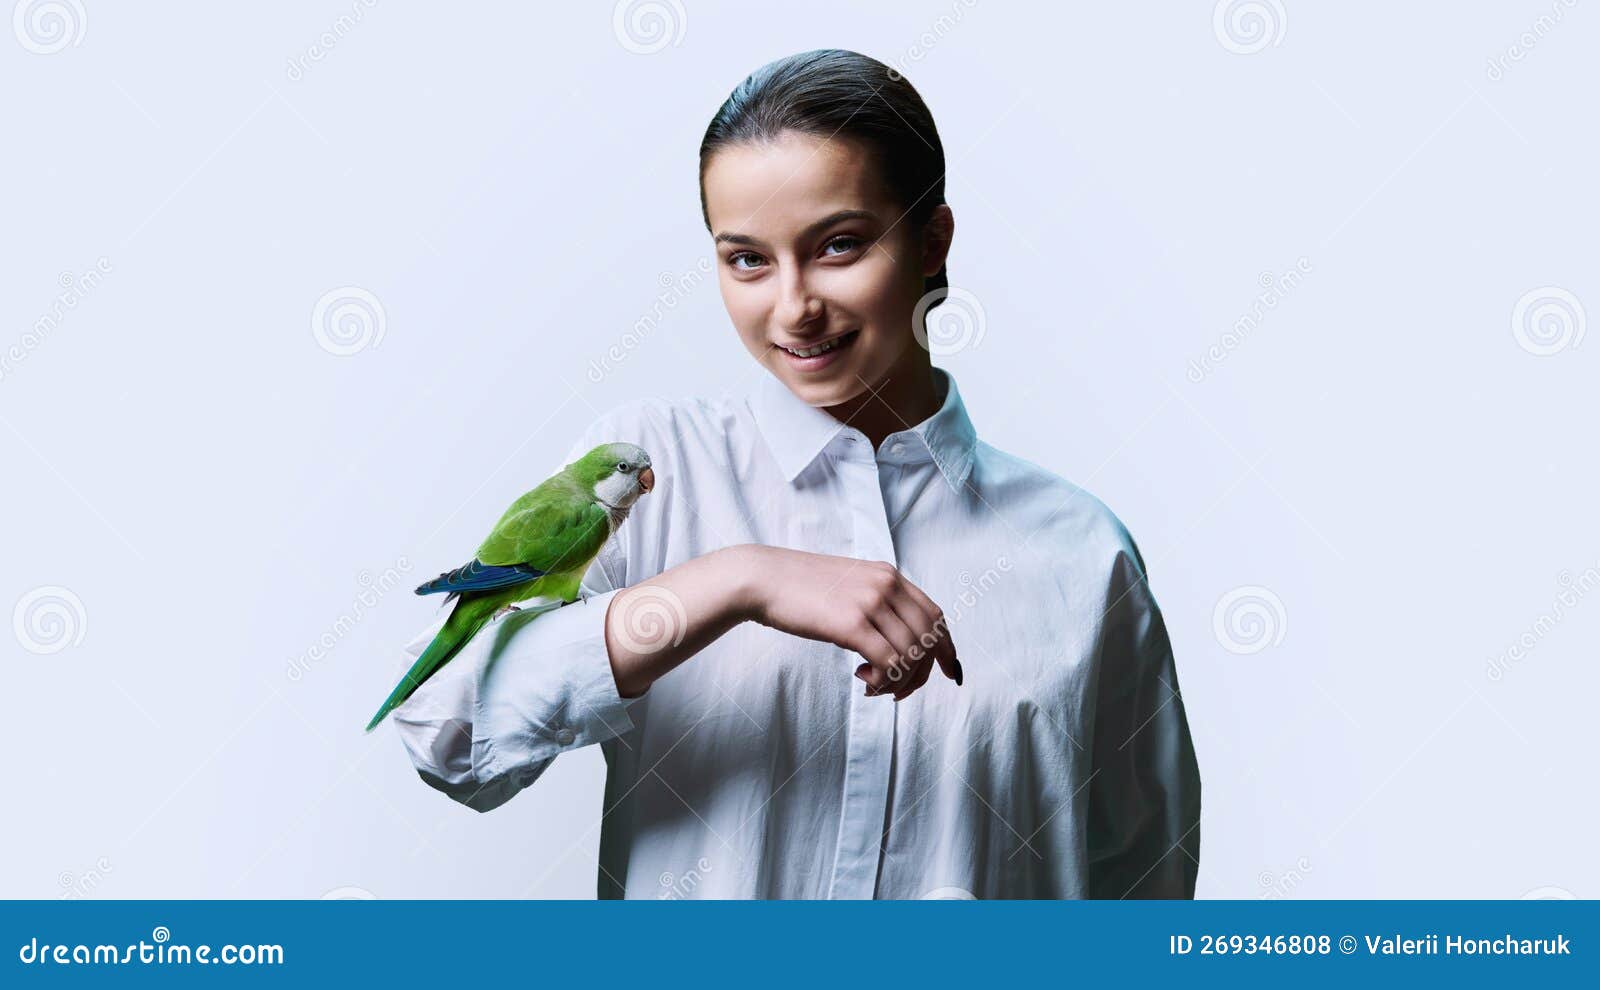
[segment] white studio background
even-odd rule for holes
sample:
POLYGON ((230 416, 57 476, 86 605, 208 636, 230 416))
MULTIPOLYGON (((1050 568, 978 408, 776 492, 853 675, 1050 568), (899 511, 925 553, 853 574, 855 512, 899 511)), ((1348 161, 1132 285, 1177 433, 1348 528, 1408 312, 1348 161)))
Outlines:
POLYGON ((694 0, 463 8, 325 0, 234 6, 23 0, 1 28, 0 452, 6 525, 0 598, 13 629, 0 639, 10 784, 0 894, 9 897, 593 897, 603 766, 598 748, 562 756, 537 785, 489 816, 461 808, 419 781, 392 730, 360 731, 403 667, 399 649, 436 616, 409 588, 468 555, 509 501, 542 478, 594 414, 640 395, 715 394, 760 373, 734 336, 714 282, 695 189, 697 144, 713 111, 742 76, 771 59, 813 47, 851 47, 903 68, 931 106, 945 144, 958 233, 949 272, 982 320, 938 361, 957 376, 981 436, 1089 488, 1121 516, 1140 543, 1173 640, 1205 785, 1201 897, 1600 897, 1593 843, 1600 551, 1595 448, 1600 342, 1583 339, 1600 312, 1593 94, 1600 92, 1600 10, 1586 2, 1031 4, 989 2, 738 4, 694 0))

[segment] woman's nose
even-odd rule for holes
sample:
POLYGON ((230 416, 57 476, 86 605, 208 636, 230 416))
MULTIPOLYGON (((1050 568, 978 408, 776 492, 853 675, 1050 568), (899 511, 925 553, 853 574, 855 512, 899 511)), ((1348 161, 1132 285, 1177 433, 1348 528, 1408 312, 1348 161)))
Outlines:
POLYGON ((782 329, 791 334, 796 334, 801 329, 815 322, 822 315, 823 307, 820 299, 811 293, 799 275, 791 275, 783 286, 778 308, 778 316, 782 329))

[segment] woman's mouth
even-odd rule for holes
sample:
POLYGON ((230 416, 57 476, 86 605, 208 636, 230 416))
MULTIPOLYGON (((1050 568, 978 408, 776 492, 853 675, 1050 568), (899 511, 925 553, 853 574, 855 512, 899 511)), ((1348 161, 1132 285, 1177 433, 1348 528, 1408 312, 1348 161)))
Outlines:
POLYGON ((780 345, 774 345, 786 355, 791 366, 801 371, 814 371, 822 369, 837 360, 840 354, 851 346, 859 334, 860 330, 852 330, 842 335, 805 348, 791 348, 780 345))

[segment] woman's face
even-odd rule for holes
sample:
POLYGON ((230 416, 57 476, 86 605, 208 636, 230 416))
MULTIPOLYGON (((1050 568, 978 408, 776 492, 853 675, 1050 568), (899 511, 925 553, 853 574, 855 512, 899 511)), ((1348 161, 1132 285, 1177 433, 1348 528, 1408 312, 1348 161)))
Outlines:
POLYGON ((912 331, 912 314, 924 290, 924 276, 938 272, 948 250, 948 237, 925 236, 903 219, 904 207, 891 199, 865 149, 856 142, 837 138, 828 140, 788 130, 776 143, 737 143, 715 151, 703 175, 706 205, 718 257, 719 285, 732 321, 749 352, 802 400, 819 407, 837 406, 862 396, 900 369, 928 362, 912 331), (822 346, 833 348, 810 356, 801 355, 822 346))

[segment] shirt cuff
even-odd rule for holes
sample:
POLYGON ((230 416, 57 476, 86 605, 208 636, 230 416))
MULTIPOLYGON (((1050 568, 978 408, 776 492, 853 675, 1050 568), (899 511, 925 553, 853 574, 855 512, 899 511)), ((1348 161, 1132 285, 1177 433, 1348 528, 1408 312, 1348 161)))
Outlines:
POLYGON ((472 760, 475 778, 486 783, 507 774, 517 774, 516 783, 527 787, 559 753, 620 736, 634 729, 630 708, 650 693, 627 699, 620 697, 605 641, 605 616, 618 588, 523 620, 511 615, 480 631, 478 648, 484 650, 474 712, 472 760))

